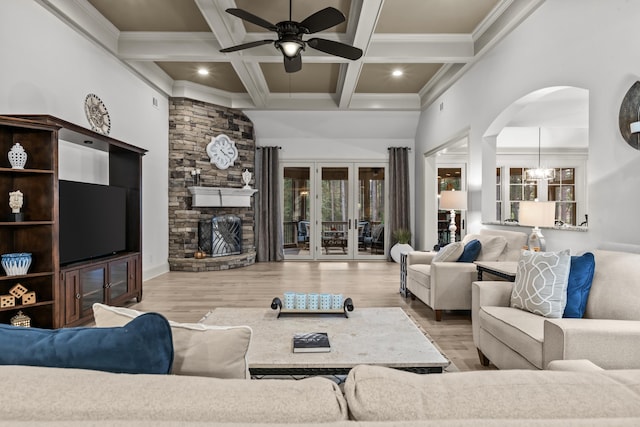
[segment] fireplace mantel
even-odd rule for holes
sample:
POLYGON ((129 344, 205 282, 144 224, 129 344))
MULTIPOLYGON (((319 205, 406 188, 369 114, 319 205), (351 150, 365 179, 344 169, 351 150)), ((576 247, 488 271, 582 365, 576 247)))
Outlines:
POLYGON ((254 189, 234 188, 212 187, 192 186, 187 188, 192 195, 192 207, 251 207, 251 198, 258 190, 254 189))

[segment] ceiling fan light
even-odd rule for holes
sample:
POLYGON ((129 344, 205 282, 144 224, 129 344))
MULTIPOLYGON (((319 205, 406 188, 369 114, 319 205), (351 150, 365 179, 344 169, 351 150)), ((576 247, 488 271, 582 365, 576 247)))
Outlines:
POLYGON ((304 47, 303 44, 297 41, 282 41, 277 43, 277 47, 281 50, 284 55, 290 58, 296 57, 304 47))

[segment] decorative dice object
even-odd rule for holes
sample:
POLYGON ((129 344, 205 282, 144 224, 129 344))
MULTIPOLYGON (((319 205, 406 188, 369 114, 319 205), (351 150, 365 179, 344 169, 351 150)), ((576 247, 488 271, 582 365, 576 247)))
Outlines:
POLYGON ((18 283, 9 290, 9 293, 15 297, 15 298, 19 298, 23 296, 26 292, 27 294, 28 289, 22 285, 23 284, 18 283))
POLYGON ((36 303, 36 295, 34 291, 29 291, 31 292, 26 292, 22 297, 22 303, 23 305, 27 305, 36 303))
POLYGON ((15 297, 12 295, 3 295, 1 296, 0 297, 0 308, 12 307, 15 306, 15 297))

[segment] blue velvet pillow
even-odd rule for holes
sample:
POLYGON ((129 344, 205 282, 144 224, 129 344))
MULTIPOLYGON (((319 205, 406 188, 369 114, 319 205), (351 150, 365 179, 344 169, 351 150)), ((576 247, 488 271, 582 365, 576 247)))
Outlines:
POLYGON ((592 253, 588 252, 580 256, 572 256, 567 290, 567 303, 563 315, 564 318, 581 318, 583 317, 594 274, 595 266, 595 259, 592 253))
POLYGON ((4 324, 0 324, 0 365, 20 365, 88 369, 120 373, 169 374, 173 363, 173 347, 171 330, 168 322, 162 315, 155 313, 146 313, 132 320, 126 326, 107 328, 79 327, 53 330, 13 326, 4 324))
POLYGON ((481 250, 481 243, 479 240, 475 239, 468 242, 464 247, 462 255, 458 258, 457 262, 463 262, 470 263, 475 261, 479 254, 481 250))

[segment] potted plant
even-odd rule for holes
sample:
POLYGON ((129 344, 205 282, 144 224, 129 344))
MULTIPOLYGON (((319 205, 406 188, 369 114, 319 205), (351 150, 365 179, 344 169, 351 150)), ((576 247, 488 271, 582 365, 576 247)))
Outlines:
POLYGON ((390 253, 391 257, 395 262, 399 263, 401 259, 401 253, 406 252, 413 251, 413 249, 409 244, 411 237, 411 230, 404 228, 399 228, 401 229, 394 230, 392 234, 393 238, 397 243, 391 248, 390 253))

